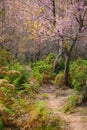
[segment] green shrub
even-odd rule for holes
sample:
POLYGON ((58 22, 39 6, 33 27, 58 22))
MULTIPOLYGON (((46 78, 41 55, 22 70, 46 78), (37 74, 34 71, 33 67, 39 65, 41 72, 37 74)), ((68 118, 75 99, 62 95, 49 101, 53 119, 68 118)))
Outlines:
POLYGON ((36 117, 41 116, 42 119, 45 120, 47 115, 50 113, 49 109, 47 107, 45 102, 41 101, 37 101, 35 105, 35 109, 36 113, 35 117, 38 118, 36 117))
POLYGON ((56 56, 54 53, 50 53, 45 59, 45 62, 48 64, 52 64, 56 56))
POLYGON ((43 93, 42 95, 43 99, 49 99, 49 97, 48 93, 43 93))
POLYGON ((51 114, 50 116, 49 114, 45 120, 45 121, 44 125, 42 122, 42 126, 36 130, 64 130, 65 128, 65 124, 64 120, 59 117, 59 116, 54 114, 54 115, 51 114))
POLYGON ((24 84, 27 83, 28 83, 28 79, 29 75, 23 67, 23 66, 18 63, 15 63, 12 67, 11 65, 9 69, 11 70, 9 71, 13 71, 16 70, 14 71, 19 73, 19 76, 18 74, 12 75, 12 74, 7 77, 11 83, 15 85, 16 87, 16 89, 20 90, 21 89, 25 89, 25 88, 24 84))
POLYGON ((57 75, 54 80, 54 84, 59 85, 57 86, 62 86, 63 85, 64 75, 65 74, 61 73, 57 75))
POLYGON ((37 81, 35 84, 31 85, 31 89, 33 93, 38 93, 40 86, 40 85, 37 81))
POLYGON ((73 86, 75 91, 82 91, 83 87, 86 86, 87 72, 87 60, 79 59, 76 61, 72 62, 72 64, 70 66, 70 74, 72 81, 72 86, 73 86))
POLYGON ((45 72, 43 73, 49 73, 51 70, 52 69, 52 65, 50 64, 46 64, 44 61, 43 64, 44 62, 43 66, 41 66, 43 65, 39 66, 39 72, 41 73, 45 72))
MULTIPOLYGON (((64 72, 65 64, 63 58, 59 58, 58 63, 58 68, 57 66, 58 72, 58 73, 55 78, 54 80, 54 84, 59 85, 57 86, 62 86, 64 82, 64 72)), ((71 85, 71 80, 70 73, 68 79, 69 77, 69 82, 71 85)))
POLYGON ((1 130, 3 130, 3 125, 4 125, 8 124, 6 123, 11 124, 12 119, 10 118, 12 114, 13 115, 14 112, 13 109, 12 105, 14 104, 13 97, 14 93, 13 95, 15 88, 15 86, 14 85, 9 83, 10 82, 4 79, 0 79, 0 126, 1 130))
POLYGON ((6 66, 1 67, 0 70, 0 78, 2 78, 3 80, 3 78, 7 80, 12 84, 15 85, 17 90, 24 89, 25 89, 26 86, 25 85, 26 82, 28 85, 28 81, 29 75, 23 67, 23 66, 16 62, 14 65, 5 67, 6 66))
POLYGON ((65 64, 64 59, 60 57, 58 60, 58 73, 62 72, 63 70, 64 72, 65 64))
POLYGON ((68 102, 65 106, 64 108, 64 112, 66 112, 71 113, 75 111, 76 106, 81 105, 86 98, 87 100, 87 88, 86 84, 87 76, 87 60, 85 60, 78 58, 80 59, 75 60, 77 61, 72 61, 70 67, 70 71, 71 83, 74 89, 74 94, 69 97, 68 102))
POLYGON ((75 112, 75 107, 72 103, 68 103, 64 106, 63 111, 65 113, 66 113, 70 114, 75 112))
POLYGON ((2 119, 0 117, 0 130, 4 130, 4 125, 2 119))
POLYGON ((58 130, 56 129, 61 130, 62 129, 63 130, 64 129, 64 122, 61 118, 60 120, 60 117, 55 115, 56 114, 52 114, 50 110, 47 108, 46 103, 42 101, 38 101, 35 105, 36 117, 37 117, 40 124, 37 129, 36 127, 36 130, 58 130), (62 125, 63 127, 61 127, 62 125))
POLYGON ((39 83, 43 82, 42 81, 42 74, 39 72, 38 67, 37 69, 33 69, 32 72, 32 77, 34 77, 37 81, 39 83))
POLYGON ((32 75, 35 79, 36 77, 36 80, 40 83, 44 83, 42 82, 46 83, 50 83, 51 81, 52 80, 53 80, 56 74, 56 73, 53 72, 53 67, 52 67, 54 56, 55 58, 54 54, 51 54, 47 56, 46 59, 38 61, 36 63, 35 62, 33 67, 32 70, 32 75), (46 78, 46 82, 45 80, 46 78))
POLYGON ((7 51, 5 49, 1 49, 3 50, 0 50, 0 67, 3 66, 7 66, 9 64, 13 64, 14 62, 12 55, 7 51))
POLYGON ((63 109, 65 113, 71 113, 75 112, 75 110, 76 106, 80 105, 82 103, 83 99, 83 95, 80 93, 81 94, 77 93, 74 92, 68 99, 67 103, 66 104, 63 109))

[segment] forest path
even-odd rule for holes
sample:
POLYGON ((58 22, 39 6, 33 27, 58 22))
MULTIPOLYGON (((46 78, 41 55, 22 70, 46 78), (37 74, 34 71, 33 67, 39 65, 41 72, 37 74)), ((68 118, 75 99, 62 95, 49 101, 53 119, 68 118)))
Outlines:
MULTIPOLYGON (((67 100, 67 99, 71 94, 72 90, 68 89, 69 90, 62 90, 58 89, 56 93, 56 87, 53 85, 43 85, 41 88, 40 93, 38 95, 38 99, 42 100, 42 101, 44 100, 47 104, 50 109, 51 109, 54 114, 58 114, 62 119, 64 119, 67 125, 67 128, 64 130, 87 130, 87 115, 81 115, 81 113, 77 112, 76 112, 72 114, 67 114, 63 113, 62 109, 64 106, 67 100), (47 95, 46 97, 44 96, 47 95)), ((83 111, 85 110, 84 108, 83 111)))

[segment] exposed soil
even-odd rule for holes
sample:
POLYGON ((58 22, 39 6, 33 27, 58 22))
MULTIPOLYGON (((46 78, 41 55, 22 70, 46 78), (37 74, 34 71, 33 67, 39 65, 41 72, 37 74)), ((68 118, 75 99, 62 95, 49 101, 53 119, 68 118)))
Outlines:
POLYGON ((71 89, 62 90, 60 89, 56 89, 56 86, 52 85, 43 85, 41 88, 39 95, 38 93, 38 97, 40 100, 44 100, 47 103, 48 107, 52 110, 54 114, 58 114, 62 119, 64 119, 67 124, 67 126, 66 130, 87 130, 87 112, 86 107, 85 109, 81 107, 80 108, 78 107, 76 112, 72 114, 65 114, 62 110, 62 109, 66 103, 67 102, 67 98, 71 95, 72 91, 71 89), (46 94, 47 96, 47 98, 42 96, 43 95, 46 94), (85 110, 86 112, 84 112, 85 110))

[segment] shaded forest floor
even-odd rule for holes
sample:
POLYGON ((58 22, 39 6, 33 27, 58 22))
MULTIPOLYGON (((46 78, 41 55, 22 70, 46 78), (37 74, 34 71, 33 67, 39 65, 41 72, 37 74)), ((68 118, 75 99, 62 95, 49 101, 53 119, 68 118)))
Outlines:
POLYGON ((38 93, 37 99, 42 100, 40 101, 44 101, 46 102, 48 107, 52 110, 52 112, 56 115, 58 114, 61 118, 65 120, 66 124, 66 128, 64 129, 69 130, 87 130, 87 109, 86 111, 87 107, 85 106, 81 106, 77 108, 75 112, 71 114, 67 114, 63 112, 63 108, 65 105, 69 96, 71 95, 72 91, 71 89, 64 90, 56 89, 56 86, 52 85, 43 85, 40 90, 39 95, 38 93))

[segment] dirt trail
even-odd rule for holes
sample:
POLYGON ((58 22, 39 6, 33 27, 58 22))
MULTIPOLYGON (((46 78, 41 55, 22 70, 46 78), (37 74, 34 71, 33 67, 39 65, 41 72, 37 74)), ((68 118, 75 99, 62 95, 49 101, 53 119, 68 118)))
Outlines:
POLYGON ((61 118, 65 120, 67 124, 67 128, 68 126, 67 130, 87 130, 87 120, 84 122, 83 123, 83 119, 86 117, 87 118, 87 114, 86 116, 84 115, 84 116, 79 113, 80 112, 76 112, 73 114, 68 114, 68 115, 64 113, 63 113, 62 109, 64 106, 68 97, 70 96, 71 92, 71 90, 58 90, 58 92, 56 92, 56 90, 55 86, 51 85, 45 85, 41 88, 40 93, 38 98, 42 100, 45 100, 47 102, 48 106, 53 112, 54 114, 58 114, 61 118), (45 92, 48 96, 48 99, 46 99, 42 98, 42 96, 45 92))

